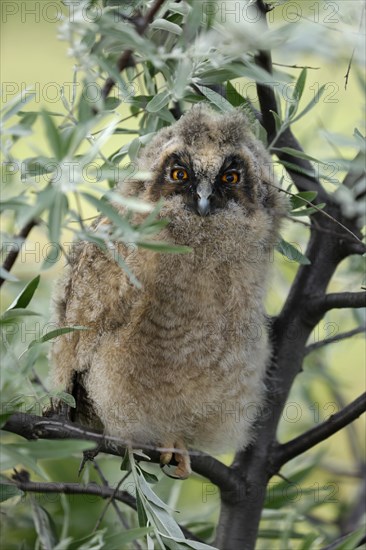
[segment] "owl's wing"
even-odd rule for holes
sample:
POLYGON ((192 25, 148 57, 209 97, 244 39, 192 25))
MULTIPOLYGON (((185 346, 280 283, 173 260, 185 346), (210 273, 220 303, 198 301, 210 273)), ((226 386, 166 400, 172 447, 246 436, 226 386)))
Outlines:
MULTIPOLYGON (((75 331, 57 337, 53 344, 50 355, 52 367, 52 386, 73 395, 78 405, 77 415, 78 419, 81 414, 86 417, 83 422, 95 426, 95 421, 85 422, 88 418, 92 418, 94 414, 92 409, 89 405, 83 383, 83 379, 90 366, 102 335, 128 323, 129 311, 136 289, 130 282, 128 277, 113 256, 104 252, 92 243, 82 241, 74 244, 70 254, 69 263, 53 297, 54 309, 54 321, 57 327, 78 327, 75 331)), ((124 245, 116 243, 115 254, 126 256, 129 252, 124 245)), ((70 417, 75 416, 75 411, 71 411, 70 417)))

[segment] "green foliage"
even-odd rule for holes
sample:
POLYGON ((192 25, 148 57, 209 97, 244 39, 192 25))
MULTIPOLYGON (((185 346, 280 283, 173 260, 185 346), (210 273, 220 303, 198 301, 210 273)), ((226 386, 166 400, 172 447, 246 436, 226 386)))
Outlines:
MULTIPOLYGON (((251 121, 260 105, 252 96, 256 81, 276 89, 278 113, 273 112, 276 134, 268 147, 272 154, 287 157, 276 164, 284 191, 290 196, 289 222, 278 245, 276 291, 283 301, 298 264, 309 265, 303 246, 304 234, 298 223, 324 214, 325 205, 314 192, 295 192, 285 169, 292 169, 306 176, 319 177, 343 205, 345 216, 363 218, 357 197, 365 192, 362 178, 355 192, 339 184, 343 174, 350 169, 359 175, 364 168, 365 140, 362 129, 355 129, 353 135, 337 130, 337 123, 323 129, 322 114, 329 93, 326 73, 309 68, 275 67, 272 75, 255 64, 255 54, 262 48, 271 50, 276 60, 312 64, 312 57, 332 70, 342 66, 342 76, 352 53, 355 77, 363 85, 360 68, 363 62, 357 36, 360 15, 343 2, 339 22, 340 40, 334 41, 334 31, 327 24, 309 25, 310 13, 294 22, 285 18, 286 2, 277 2, 268 32, 250 16, 246 3, 231 2, 242 9, 238 16, 225 11, 225 2, 167 1, 143 34, 134 25, 133 16, 144 17, 153 3, 142 0, 65 1, 59 35, 67 43, 76 65, 69 97, 62 89, 61 105, 38 107, 36 93, 31 86, 3 106, 1 119, 4 187, 2 205, 4 242, 20 248, 22 240, 11 237, 32 220, 37 221, 38 238, 49 247, 34 273, 20 269, 17 275, 0 268, 9 293, 0 321, 3 339, 1 426, 16 412, 40 414, 54 397, 74 408, 74 397, 64 392, 47 390, 47 349, 49 340, 86 327, 49 327, 49 279, 53 279, 56 260, 69 254, 65 239, 82 239, 94 243, 108 254, 115 243, 138 246, 160 253, 189 253, 189 249, 159 241, 159 234, 169 222, 160 216, 162 204, 153 205, 118 195, 114 187, 129 178, 144 180, 149 175, 138 172, 136 157, 158 130, 174 122, 176 112, 185 112, 190 106, 203 100, 222 113, 243 108, 251 121), (308 153, 279 145, 279 138, 291 127, 311 128, 308 153), (133 50, 133 59, 121 73, 116 64, 125 50, 133 50), (90 219, 101 215, 108 219, 108 229, 91 227, 90 219), (116 81, 110 96, 104 99, 102 91, 108 78, 116 81), (307 168, 298 168, 296 158, 310 162, 307 168), (138 224, 132 222, 136 213, 145 219, 138 224), (319 148, 319 139, 320 129, 325 137, 319 148), (23 144, 31 144, 30 152, 23 144)), ((13 468, 25 468, 35 481, 101 482, 88 464, 80 480, 76 475, 82 452, 95 446, 88 441, 26 441, 14 435, 5 434, 1 457, 0 495, 5 516, 2 545, 6 548, 101 549, 133 548, 130 543, 137 540, 149 549, 211 548, 218 504, 217 496, 204 500, 202 481, 195 478, 183 483, 162 478, 157 467, 146 465, 146 472, 130 453, 121 466, 127 477, 122 487, 136 498, 137 515, 119 502, 123 519, 116 527, 114 511, 102 500, 73 495, 41 500, 36 494, 24 496, 11 479, 13 468), (180 524, 191 530, 205 542, 186 541, 180 524)), ((317 550, 338 537, 340 524, 348 511, 340 500, 328 500, 331 465, 317 452, 303 464, 296 463, 285 468, 285 478, 269 488, 258 541, 258 550, 276 549, 317 550)), ((336 377, 326 377, 321 359, 308 359, 301 383, 289 398, 307 412, 339 384, 336 377)), ((295 429, 310 427, 316 422, 309 415, 298 424, 283 421, 280 434, 287 440, 295 429)), ((117 488, 118 458, 98 459, 117 488)), ((361 537, 358 530, 339 543, 337 549, 352 550, 361 537)), ((112 257, 126 270, 133 285, 141 285, 120 254, 112 257)), ((351 283, 359 286, 361 263, 355 258, 351 283)), ((255 133, 266 144, 267 138, 259 122, 252 120, 255 133)), ((338 3, 319 3, 325 15, 330 6, 338 3)), ((340 401, 336 392, 329 397, 331 403, 340 401)), ((347 466, 354 470, 356 459, 354 455, 347 466)), ((351 502, 352 487, 345 498, 351 502)), ((349 277, 350 265, 342 275, 349 277)), ((336 484, 346 479, 338 475, 336 484)))

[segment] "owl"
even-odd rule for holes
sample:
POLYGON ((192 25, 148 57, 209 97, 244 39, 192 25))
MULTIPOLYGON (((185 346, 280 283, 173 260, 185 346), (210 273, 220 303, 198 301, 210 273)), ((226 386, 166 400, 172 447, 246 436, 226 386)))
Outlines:
MULTIPOLYGON (((135 286, 115 259, 90 242, 76 242, 68 265, 54 295, 55 315, 58 326, 82 326, 88 329, 61 336, 54 343, 51 352, 53 385, 73 394, 77 400, 72 419, 87 425, 102 428, 106 434, 116 436, 134 446, 149 445, 161 449, 161 465, 175 464, 174 477, 185 479, 191 472, 189 450, 194 449, 217 453, 245 448, 256 432, 253 428, 263 405, 265 369, 270 353, 263 302, 266 289, 272 248, 276 242, 280 222, 285 210, 284 198, 276 186, 270 157, 261 143, 254 135, 247 118, 239 109, 227 114, 221 114, 202 104, 193 108, 172 125, 159 131, 139 157, 139 169, 150 174, 146 181, 126 180, 118 192, 129 197, 137 197, 153 204, 164 199, 159 215, 170 222, 159 233, 159 241, 190 247, 191 252, 184 254, 162 253, 115 243, 116 249, 141 284, 141 289, 135 286)), ((145 216, 138 213, 133 221, 140 224, 145 216)), ((97 224, 108 224, 108 219, 100 217, 97 224)), ((121 206, 116 204, 116 210, 125 215, 121 206)))

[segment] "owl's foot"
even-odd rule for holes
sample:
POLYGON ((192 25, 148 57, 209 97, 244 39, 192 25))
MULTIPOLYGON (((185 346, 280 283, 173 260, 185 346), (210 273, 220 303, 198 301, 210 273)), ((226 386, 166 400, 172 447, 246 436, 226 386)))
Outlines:
POLYGON ((169 465, 172 460, 174 454, 174 460, 177 464, 177 466, 172 474, 168 473, 163 469, 164 473, 169 477, 177 479, 187 479, 192 472, 191 467, 189 454, 187 448, 182 440, 178 440, 175 442, 170 442, 162 447, 169 448, 173 448, 176 450, 174 452, 168 451, 161 453, 160 458, 160 463, 162 468, 167 465, 169 465))

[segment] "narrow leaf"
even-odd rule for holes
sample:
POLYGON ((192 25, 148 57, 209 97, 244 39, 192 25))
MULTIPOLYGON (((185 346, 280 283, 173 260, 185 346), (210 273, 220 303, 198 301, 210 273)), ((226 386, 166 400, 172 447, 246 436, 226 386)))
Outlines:
MULTIPOLYGON (((32 458, 37 460, 42 459, 51 459, 68 458, 73 454, 80 455, 84 450, 95 449, 96 444, 90 441, 82 440, 64 439, 60 441, 54 440, 40 440, 27 442, 27 451, 32 458)), ((13 444, 13 449, 18 447, 20 452, 22 451, 22 444, 13 444)))
POLYGON ((319 101, 325 89, 326 85, 323 85, 318 91, 315 95, 315 96, 308 104, 304 109, 304 110, 299 113, 295 118, 293 118, 291 122, 293 123, 297 121, 310 111, 319 101))
POLYGON ((167 90, 164 91, 159 93, 154 97, 150 100, 146 106, 146 110, 151 113, 156 112, 160 110, 168 104, 171 96, 171 93, 167 90))
POLYGON ((359 528, 341 539, 338 544, 334 546, 332 544, 332 550, 347 550, 359 548, 359 545, 363 536, 365 532, 365 524, 359 528))
POLYGON ((290 147, 286 147, 278 148, 275 147, 271 150, 275 153, 280 152, 289 154, 297 158, 305 159, 311 161, 323 164, 327 164, 309 155, 304 152, 290 147))
POLYGON ((147 525, 148 519, 140 496, 138 490, 136 493, 136 503, 138 516, 138 520, 140 527, 144 527, 147 525))
POLYGON ((155 29, 157 29, 172 33, 177 35, 181 35, 182 33, 182 29, 180 26, 165 19, 160 19, 160 18, 155 20, 150 24, 150 28, 155 29))
POLYGON ((271 112, 274 118, 275 124, 275 126, 277 134, 279 133, 281 129, 283 124, 279 116, 276 112, 271 110, 270 112, 271 112))
POLYGON ((218 93, 205 86, 200 85, 196 84, 196 86, 205 97, 213 104, 217 107, 223 112, 232 112, 234 109, 233 105, 218 93))
POLYGON ((296 102, 298 103, 302 97, 306 81, 307 75, 307 70, 305 67, 301 72, 296 83, 294 90, 293 96, 296 102))
POLYGON ((291 205, 293 209, 297 208, 302 207, 310 202, 311 202, 316 198, 318 193, 315 191, 308 191, 306 192, 301 192, 295 195, 291 196, 291 205))
POLYGON ((46 342, 50 340, 58 337, 64 334, 65 334, 76 331, 89 330, 89 328, 88 327, 80 326, 75 326, 71 327, 64 327, 53 330, 47 333, 40 338, 35 340, 31 341, 28 347, 29 350, 32 347, 36 344, 38 344, 46 342))
POLYGON ((61 229, 63 219, 68 209, 68 201, 66 196, 62 192, 57 190, 52 203, 49 212, 48 223, 49 237, 52 244, 58 244, 60 239, 61 229))
POLYGON ((176 74, 174 89, 175 98, 179 100, 183 98, 186 87, 190 83, 190 79, 192 72, 193 65, 191 59, 185 56, 179 63, 177 67, 176 74))
POLYGON ((38 316, 41 314, 22 308, 17 308, 7 311, 5 311, 1 317, 1 322, 8 322, 11 320, 17 319, 24 316, 38 316))
POLYGON ((193 249, 187 246, 180 245, 176 245, 168 243, 156 241, 137 241, 138 246, 151 250, 158 252, 167 253, 174 253, 178 254, 187 253, 191 253, 193 249))
POLYGON ((311 263, 307 257, 303 255, 301 251, 291 244, 283 239, 279 243, 276 248, 280 253, 288 259, 293 262, 294 261, 302 265, 308 265, 311 263))
POLYGON ((61 160, 63 155, 63 150, 61 136, 52 118, 46 111, 42 110, 42 115, 49 144, 53 153, 57 160, 61 160))
POLYGON ((14 115, 21 112, 21 109, 27 104, 35 98, 36 93, 30 93, 26 90, 21 94, 16 97, 9 104, 5 105, 4 109, 5 113, 2 118, 4 123, 14 115))
POLYGON ((26 286, 7 309, 7 311, 20 308, 25 309, 30 302, 38 286, 40 280, 40 276, 38 275, 26 285, 26 286))
POLYGON ((226 89, 228 101, 235 107, 238 107, 242 105, 247 105, 248 101, 241 95, 231 83, 229 80, 227 83, 226 89))
POLYGON ((0 277, 5 280, 12 282, 19 282, 19 279, 1 266, 0 267, 0 277))
POLYGON ((126 231, 131 231, 131 228, 129 224, 117 211, 111 204, 106 201, 102 199, 98 199, 92 195, 85 193, 81 193, 86 199, 89 202, 101 212, 113 223, 118 227, 119 227, 126 231))
POLYGON ((63 391, 57 391, 55 392, 50 392, 50 397, 54 397, 59 399, 69 406, 73 408, 77 407, 76 406, 76 402, 74 397, 70 394, 63 391))
MULTIPOLYGON (((15 496, 18 496, 23 494, 23 492, 16 487, 15 484, 9 481, 7 483, 5 482, 0 481, 0 502, 3 502, 15 496)), ((4 480, 3 476, 1 476, 4 480)))
POLYGON ((35 498, 31 496, 31 502, 32 514, 34 523, 39 540, 41 545, 44 550, 52 550, 56 546, 57 542, 57 538, 55 530, 55 527, 51 518, 47 511, 39 505, 35 498))
POLYGON ((153 529, 150 525, 149 527, 141 527, 127 530, 111 536, 106 535, 106 541, 108 544, 108 548, 112 548, 111 544, 115 541, 115 547, 113 544, 113 548, 122 548, 121 544, 130 542, 143 537, 153 531, 153 529))

